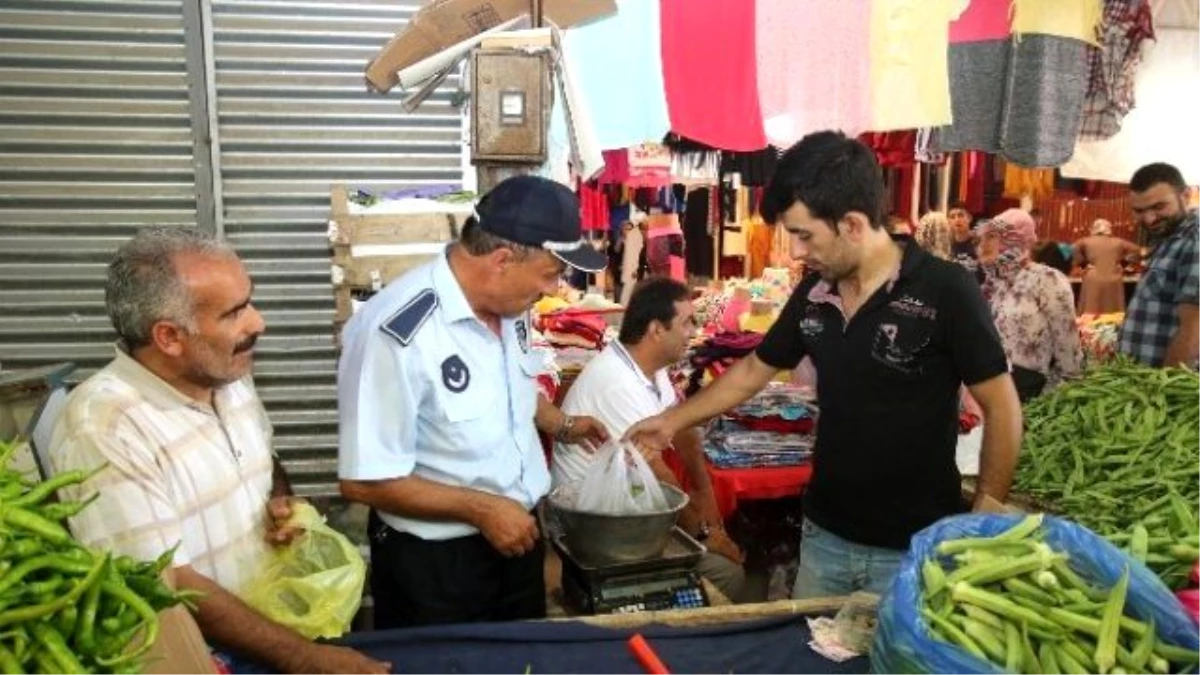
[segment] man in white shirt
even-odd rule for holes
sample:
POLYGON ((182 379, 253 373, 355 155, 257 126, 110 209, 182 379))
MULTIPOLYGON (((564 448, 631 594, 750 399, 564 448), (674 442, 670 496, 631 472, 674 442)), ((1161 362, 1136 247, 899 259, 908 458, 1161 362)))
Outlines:
MULTIPOLYGON (((584 368, 566 395, 562 409, 567 415, 589 415, 599 420, 615 439, 623 435, 629 426, 646 417, 658 414, 677 403, 677 394, 670 381, 667 368, 682 359, 697 325, 688 287, 670 278, 650 277, 635 288, 627 305, 618 341, 607 346, 584 368)), ((685 465, 690 503, 680 517, 680 526, 705 544, 709 550, 699 565, 699 571, 732 600, 739 598, 744 581, 744 554, 726 533, 714 500, 699 428, 684 429, 674 437, 673 446, 685 465)), ((552 475, 555 486, 583 479, 594 457, 584 445, 559 443, 555 446, 552 475)), ((649 462, 660 480, 679 486, 679 481, 659 455, 652 455, 649 462)))
POLYGON ((251 302, 252 283, 236 253, 226 244, 186 228, 148 228, 121 247, 108 269, 105 302, 119 340, 115 360, 72 391, 50 445, 50 461, 55 473, 108 465, 82 485, 65 488, 60 495, 69 500, 98 494, 97 501, 71 521, 72 532, 82 543, 142 559, 153 559, 174 546, 173 572, 178 587, 203 593, 194 616, 206 640, 237 664, 287 673, 387 673, 391 666, 344 647, 315 643, 261 615, 240 599, 276 546, 286 546, 298 532, 285 524, 291 512, 291 490, 285 473, 271 449, 272 429, 250 378, 254 347, 266 324, 251 302))

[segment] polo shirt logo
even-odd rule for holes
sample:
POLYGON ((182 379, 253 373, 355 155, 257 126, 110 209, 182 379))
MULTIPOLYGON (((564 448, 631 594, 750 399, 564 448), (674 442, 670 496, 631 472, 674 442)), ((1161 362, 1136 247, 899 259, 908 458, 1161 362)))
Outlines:
POLYGON ((936 308, 928 306, 921 300, 908 295, 905 295, 889 303, 889 308, 901 316, 931 320, 936 320, 937 316, 937 312, 936 308))
POLYGON ((799 321, 799 329, 802 335, 807 338, 813 338, 821 335, 824 329, 825 321, 818 306, 811 304, 805 308, 805 316, 799 321))
POLYGON ((922 375, 924 370, 918 357, 919 352, 929 343, 929 339, 915 335, 912 328, 902 331, 900 326, 894 323, 883 323, 878 326, 872 347, 872 357, 877 361, 897 372, 907 375, 922 375))

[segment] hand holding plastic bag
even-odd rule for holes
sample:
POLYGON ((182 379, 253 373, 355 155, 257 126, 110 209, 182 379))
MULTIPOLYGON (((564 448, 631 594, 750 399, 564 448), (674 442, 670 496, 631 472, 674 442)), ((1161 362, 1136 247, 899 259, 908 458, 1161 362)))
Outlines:
POLYGON ((580 511, 616 515, 662 512, 668 509, 668 503, 657 478, 642 454, 628 444, 617 441, 609 441, 598 450, 580 487, 575 508, 580 511))
POLYGON ((366 564, 358 550, 345 536, 328 526, 318 511, 308 502, 294 502, 292 518, 287 523, 288 527, 298 527, 305 531, 288 545, 277 549, 244 599, 252 607, 271 620, 291 628, 309 639, 339 637, 348 631, 351 622, 360 605, 366 573, 366 564))

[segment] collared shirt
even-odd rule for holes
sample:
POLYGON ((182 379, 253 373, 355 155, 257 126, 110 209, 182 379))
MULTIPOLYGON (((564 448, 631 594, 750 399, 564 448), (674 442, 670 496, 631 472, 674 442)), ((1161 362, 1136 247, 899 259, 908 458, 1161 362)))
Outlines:
POLYGON ((49 455, 53 472, 93 469, 107 462, 109 467, 83 484, 62 489, 62 498, 76 501, 98 493, 98 500, 70 521, 73 534, 85 544, 149 561, 182 541, 174 556, 174 565, 189 565, 231 592, 241 595, 268 559, 272 548, 265 540, 265 510, 272 486, 271 426, 249 378, 216 389, 211 407, 191 399, 152 373, 120 349, 115 360, 77 387, 69 396, 64 413, 54 429, 49 455))
MULTIPOLYGON (((677 402, 677 394, 671 383, 667 369, 659 369, 651 380, 632 359, 623 345, 614 340, 588 363, 572 384, 562 404, 562 411, 569 415, 583 415, 592 416, 602 423, 612 438, 621 438, 627 429, 637 422, 666 410, 677 402)), ((583 479, 592 461, 593 454, 579 445, 556 443, 552 470, 555 486, 583 479)))
POLYGON ((907 237, 894 238, 905 248, 898 273, 874 294, 847 320, 836 286, 811 275, 797 287, 756 353, 765 364, 790 371, 809 355, 817 371, 817 391, 821 414, 814 451, 814 473, 805 495, 805 514, 820 526, 858 544, 906 549, 911 535, 940 518, 962 510, 960 478, 955 462, 959 383, 975 384, 1007 372, 1007 361, 988 308, 975 281, 959 265, 930 256, 907 237))
POLYGON ((1139 282, 1127 309, 1119 340, 1119 351, 1132 357, 1145 364, 1156 367, 1163 365, 1171 338, 1180 327, 1176 308, 1181 304, 1200 304, 1200 263, 1198 259, 1198 223, 1196 211, 1190 211, 1174 232, 1156 247, 1139 282))
MULTIPOLYGON (((507 497, 530 509, 547 493, 551 481, 534 423, 540 358, 530 349, 528 316, 502 319, 499 337, 476 317, 444 254, 403 276, 368 301, 346 326, 338 375, 339 436, 339 476, 345 480, 392 480, 412 475, 449 486, 461 487, 507 497)), ((381 511, 381 517, 390 527, 429 540, 442 540, 475 534, 477 530, 466 523, 422 520, 381 511)))

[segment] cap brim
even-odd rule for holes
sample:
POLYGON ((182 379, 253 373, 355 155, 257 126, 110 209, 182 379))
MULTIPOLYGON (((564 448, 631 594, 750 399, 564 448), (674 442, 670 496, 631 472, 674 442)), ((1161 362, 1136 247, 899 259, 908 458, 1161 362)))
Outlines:
POLYGON ((608 264, 608 257, 590 246, 583 246, 574 250, 568 251, 549 251, 554 255, 571 267, 588 273, 597 273, 606 269, 608 264))

